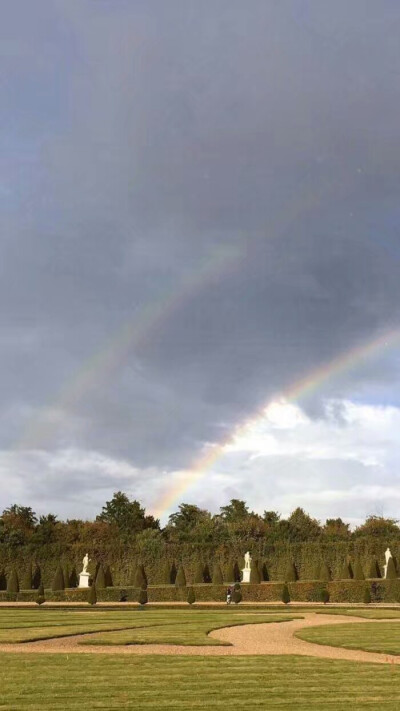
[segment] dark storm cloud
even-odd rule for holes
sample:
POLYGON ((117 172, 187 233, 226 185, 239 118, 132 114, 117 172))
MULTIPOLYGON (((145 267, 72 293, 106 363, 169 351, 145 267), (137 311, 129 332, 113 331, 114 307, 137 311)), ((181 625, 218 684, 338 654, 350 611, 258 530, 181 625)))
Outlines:
MULTIPOLYGON (((214 440, 277 391, 340 352, 397 323, 400 292, 398 222, 400 89, 398 84, 400 10, 396 2, 298 2, 173 1, 18 2, 8 6, 3 19, 5 111, 2 123, 2 254, 0 290, 2 443, 11 449, 43 408, 58 407, 59 393, 84 368, 96 367, 89 359, 116 339, 123 323, 140 321, 143 309, 162 300, 222 249, 238 254, 236 261, 199 289, 187 290, 149 336, 111 369, 58 414, 63 424, 37 445, 50 449, 62 445, 101 450, 133 461, 135 466, 178 467, 188 464, 203 440, 214 440)), ((333 395, 361 392, 365 380, 370 390, 386 388, 387 373, 378 361, 340 380, 333 395)), ((318 412, 318 396, 308 406, 318 412)))

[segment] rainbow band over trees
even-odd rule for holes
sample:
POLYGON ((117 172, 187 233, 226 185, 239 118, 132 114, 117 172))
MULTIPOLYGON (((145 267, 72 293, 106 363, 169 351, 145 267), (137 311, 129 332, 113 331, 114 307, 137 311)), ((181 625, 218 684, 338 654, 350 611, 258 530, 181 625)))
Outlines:
POLYGON ((152 508, 152 513, 158 518, 164 516, 178 501, 185 492, 199 480, 206 476, 211 467, 222 457, 229 446, 237 439, 246 435, 248 429, 249 430, 265 417, 267 408, 274 402, 281 400, 293 402, 317 390, 322 384, 339 375, 352 369, 361 362, 382 352, 393 347, 400 342, 400 328, 395 328, 384 332, 363 344, 354 347, 315 369, 302 378, 297 380, 275 396, 271 398, 252 416, 234 428, 228 436, 220 443, 208 446, 205 452, 196 460, 188 470, 178 474, 175 483, 155 504, 152 508))

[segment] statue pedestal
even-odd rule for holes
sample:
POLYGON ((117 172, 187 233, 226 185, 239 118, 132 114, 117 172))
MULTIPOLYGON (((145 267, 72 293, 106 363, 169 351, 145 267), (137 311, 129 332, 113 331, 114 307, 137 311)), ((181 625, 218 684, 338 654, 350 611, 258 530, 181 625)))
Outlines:
POLYGON ((250 583, 250 578, 251 570, 247 568, 243 569, 242 570, 242 583, 250 583))
POLYGON ((89 577, 90 577, 89 573, 85 572, 81 572, 79 575, 79 588, 89 588, 89 577))

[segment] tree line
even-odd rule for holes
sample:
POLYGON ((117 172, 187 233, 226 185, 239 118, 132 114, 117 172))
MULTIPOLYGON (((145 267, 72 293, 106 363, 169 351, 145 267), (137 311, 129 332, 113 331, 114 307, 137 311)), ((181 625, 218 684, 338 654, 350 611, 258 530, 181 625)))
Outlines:
POLYGON ((233 499, 215 515, 193 504, 183 503, 179 505, 178 510, 170 515, 166 525, 162 528, 159 520, 148 514, 140 503, 119 490, 104 506, 93 522, 76 519, 60 520, 52 512, 38 517, 32 508, 15 504, 5 508, 0 517, 0 543, 13 547, 31 544, 37 546, 56 543, 67 545, 78 543, 93 545, 107 544, 111 539, 123 544, 136 542, 203 543, 223 544, 235 540, 264 540, 271 543, 298 543, 310 541, 347 541, 363 536, 384 539, 400 539, 400 529, 396 520, 377 515, 371 515, 352 532, 349 525, 340 518, 329 518, 323 523, 312 517, 298 506, 287 518, 282 518, 278 512, 267 510, 261 515, 250 510, 245 501, 233 499))

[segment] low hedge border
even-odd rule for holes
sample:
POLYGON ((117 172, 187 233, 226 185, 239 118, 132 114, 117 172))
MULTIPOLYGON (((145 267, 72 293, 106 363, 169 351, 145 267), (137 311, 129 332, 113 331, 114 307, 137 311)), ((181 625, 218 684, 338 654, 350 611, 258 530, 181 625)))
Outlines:
MULTIPOLYGON (((321 598, 321 590, 328 589, 331 603, 363 603, 366 587, 370 590, 372 602, 400 602, 400 579, 392 580, 377 579, 372 581, 362 581, 354 580, 332 581, 326 583, 318 582, 304 582, 300 581, 288 583, 289 592, 291 600, 298 602, 319 602, 321 598)), ((258 584, 242 584, 241 589, 244 602, 274 602, 281 601, 284 583, 278 582, 265 582, 258 584)), ((148 602, 187 602, 187 587, 178 588, 174 585, 148 586, 148 602)), ((139 588, 130 587, 115 587, 96 590, 98 602, 138 602, 139 588)), ((223 602, 226 598, 226 585, 198 584, 193 586, 195 594, 196 602, 223 602)), ((58 592, 45 590, 45 601, 50 602, 87 602, 89 590, 73 588, 58 592)), ((36 602, 37 590, 14 593, 0 590, 0 602, 36 602)))

